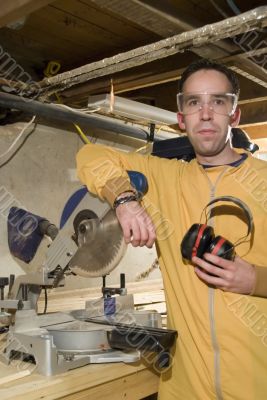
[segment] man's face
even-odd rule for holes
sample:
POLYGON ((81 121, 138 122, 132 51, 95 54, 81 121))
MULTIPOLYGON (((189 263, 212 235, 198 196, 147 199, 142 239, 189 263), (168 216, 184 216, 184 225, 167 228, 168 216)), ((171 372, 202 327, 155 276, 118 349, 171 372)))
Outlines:
POLYGON ((191 93, 208 93, 200 98, 204 98, 203 107, 199 110, 191 114, 185 115, 178 112, 178 121, 181 129, 185 129, 197 155, 204 156, 215 156, 223 151, 226 146, 230 146, 229 142, 230 128, 236 126, 239 121, 240 113, 238 109, 232 116, 219 114, 215 112, 210 104, 210 98, 209 94, 220 93, 230 93, 233 91, 230 83, 224 74, 215 70, 199 70, 191 75, 186 81, 183 88, 184 95, 191 93))

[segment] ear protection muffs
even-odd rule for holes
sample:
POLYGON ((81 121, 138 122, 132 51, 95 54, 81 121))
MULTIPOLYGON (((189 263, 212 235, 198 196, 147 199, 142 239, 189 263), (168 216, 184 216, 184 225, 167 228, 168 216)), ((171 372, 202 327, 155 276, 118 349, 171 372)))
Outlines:
POLYGON ((201 217, 208 207, 215 203, 222 201, 234 203, 242 209, 246 218, 248 229, 246 235, 240 239, 234 244, 221 236, 215 236, 213 227, 206 224, 193 224, 184 237, 181 243, 181 251, 183 258, 191 261, 192 257, 196 256, 202 258, 205 253, 210 253, 229 260, 233 260, 235 256, 235 247, 245 241, 245 240, 251 233, 253 226, 253 216, 248 206, 239 199, 231 196, 223 196, 214 199, 207 204, 203 210, 201 215, 201 217))

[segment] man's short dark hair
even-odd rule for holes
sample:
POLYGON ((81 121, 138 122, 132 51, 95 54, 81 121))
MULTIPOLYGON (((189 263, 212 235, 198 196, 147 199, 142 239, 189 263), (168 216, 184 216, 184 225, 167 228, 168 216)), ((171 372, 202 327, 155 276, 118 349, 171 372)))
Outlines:
POLYGON ((185 81, 194 73, 200 70, 215 70, 224 74, 228 79, 232 87, 233 93, 239 95, 240 88, 239 86, 239 82, 237 76, 234 71, 233 71, 224 65, 212 60, 203 58, 192 63, 185 69, 181 76, 181 78, 178 85, 178 92, 182 92, 185 81))

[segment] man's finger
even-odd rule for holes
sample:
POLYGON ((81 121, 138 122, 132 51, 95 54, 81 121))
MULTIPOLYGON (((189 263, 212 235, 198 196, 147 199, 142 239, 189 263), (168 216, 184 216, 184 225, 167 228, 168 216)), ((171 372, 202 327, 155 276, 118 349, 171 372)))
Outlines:
POLYGON ((128 245, 131 241, 132 236, 132 232, 130 226, 130 225, 126 224, 128 225, 124 224, 126 225, 122 226, 123 234, 126 245, 127 243, 128 245))
POLYGON ((195 264, 203 270, 205 271, 205 273, 222 278, 224 277, 224 270, 220 267, 219 266, 210 264, 209 262, 202 259, 198 257, 193 257, 192 260, 194 264, 195 264))
POLYGON ((149 237, 149 232, 146 225, 144 223, 140 223, 140 227, 139 225, 140 231, 140 247, 142 247, 147 244, 149 237))
POLYGON ((136 219, 133 219, 131 223, 131 227, 132 233, 131 243, 133 247, 136 247, 140 245, 141 237, 140 227, 136 219))

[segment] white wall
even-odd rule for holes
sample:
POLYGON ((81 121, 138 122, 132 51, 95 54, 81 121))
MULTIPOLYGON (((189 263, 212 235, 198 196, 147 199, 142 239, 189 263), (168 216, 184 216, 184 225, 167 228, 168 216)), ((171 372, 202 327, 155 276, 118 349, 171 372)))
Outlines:
MULTIPOLYGON (((34 131, 10 161, 0 168, 0 188, 9 193, 9 197, 13 199, 12 204, 6 205, 4 200, 0 198, 0 276, 9 276, 12 272, 16 275, 30 271, 35 271, 43 260, 48 241, 44 239, 33 261, 28 265, 12 257, 8 249, 7 240, 6 216, 11 205, 18 205, 34 213, 45 217, 58 226, 61 214, 65 203, 72 193, 81 186, 79 181, 75 178, 75 156, 82 143, 75 131, 71 132, 38 124, 34 131)), ((141 249, 134 249, 129 245, 126 255, 120 264, 107 279, 108 284, 119 283, 119 272, 126 272, 126 281, 134 281, 138 274, 149 267, 156 257, 155 250, 141 249)), ((2 164, 1 154, 5 152, 18 135, 25 123, 19 123, 0 127, 0 164, 2 164)), ((69 277, 66 282, 66 288, 72 288, 102 285, 102 278, 95 278, 69 277)), ((159 278, 161 273, 157 270, 151 273, 151 278, 159 278)), ((127 149, 131 148, 125 145, 119 145, 127 149)))

